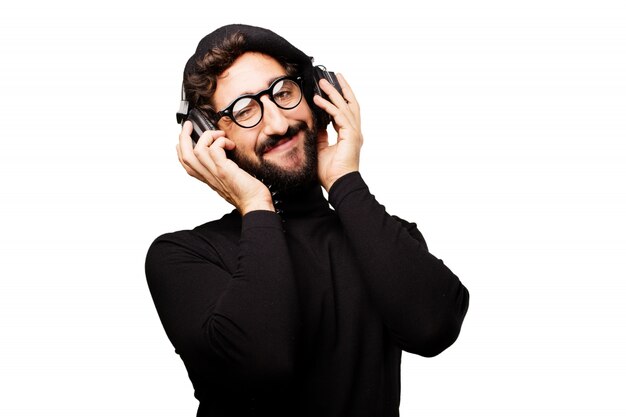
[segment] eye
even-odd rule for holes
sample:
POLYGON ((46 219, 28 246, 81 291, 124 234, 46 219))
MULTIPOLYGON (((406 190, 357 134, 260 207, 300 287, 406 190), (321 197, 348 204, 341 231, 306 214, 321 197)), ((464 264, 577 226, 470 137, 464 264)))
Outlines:
POLYGON ((274 98, 278 100, 283 100, 287 99, 293 95, 293 92, 288 90, 281 90, 274 94, 274 98))
POLYGON ((298 101, 300 96, 300 90, 298 85, 294 82, 290 80, 283 80, 278 83, 274 87, 272 96, 273 96, 274 101, 282 105, 289 105, 296 101, 298 101))
POLYGON ((260 110, 260 108, 257 102, 251 98, 245 97, 239 100, 234 104, 232 114, 233 112, 233 118, 238 121, 243 121, 247 120, 256 116, 260 110))

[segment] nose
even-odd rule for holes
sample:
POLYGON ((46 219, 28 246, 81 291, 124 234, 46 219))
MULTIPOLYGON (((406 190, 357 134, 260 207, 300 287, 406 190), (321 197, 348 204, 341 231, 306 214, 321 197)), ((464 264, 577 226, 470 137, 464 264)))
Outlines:
POLYGON ((261 99, 264 108, 263 117, 263 133, 268 136, 275 135, 281 135, 287 132, 289 125, 288 121, 281 109, 268 98, 268 96, 263 96, 261 99))

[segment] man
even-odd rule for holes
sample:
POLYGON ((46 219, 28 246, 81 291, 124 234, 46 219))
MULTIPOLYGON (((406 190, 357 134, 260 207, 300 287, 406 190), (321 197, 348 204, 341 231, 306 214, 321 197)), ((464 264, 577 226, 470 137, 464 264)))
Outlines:
POLYGON ((184 88, 191 107, 200 109, 217 129, 203 132, 194 148, 191 122, 184 123, 177 148, 179 160, 189 174, 207 184, 236 208, 230 214, 191 230, 162 235, 152 244, 147 256, 146 273, 151 293, 166 333, 185 364, 199 403, 198 416, 398 416, 400 397, 400 359, 402 350, 425 356, 435 356, 455 342, 468 306, 469 294, 455 275, 439 260, 430 254, 416 225, 389 215, 370 193, 358 170, 362 139, 359 105, 347 81, 338 74, 342 95, 326 80, 318 83, 328 99, 314 94, 311 59, 280 36, 266 29, 242 25, 228 25, 204 37, 185 68, 184 88), (329 144, 326 127, 330 116, 337 135, 337 143, 329 144), (328 201, 323 197, 322 186, 328 193, 328 201))

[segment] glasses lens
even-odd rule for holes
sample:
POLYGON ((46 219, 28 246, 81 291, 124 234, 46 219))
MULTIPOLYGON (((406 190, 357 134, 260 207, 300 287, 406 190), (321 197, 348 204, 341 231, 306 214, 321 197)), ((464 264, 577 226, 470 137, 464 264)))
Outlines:
POLYGON ((276 83, 272 91, 272 97, 275 104, 284 109, 290 109, 296 107, 300 102, 302 95, 299 85, 295 81, 284 79, 276 83))
POLYGON ((242 97, 233 104, 232 116, 235 122, 245 127, 251 127, 255 125, 260 121, 262 114, 260 103, 254 99, 249 97, 242 97))

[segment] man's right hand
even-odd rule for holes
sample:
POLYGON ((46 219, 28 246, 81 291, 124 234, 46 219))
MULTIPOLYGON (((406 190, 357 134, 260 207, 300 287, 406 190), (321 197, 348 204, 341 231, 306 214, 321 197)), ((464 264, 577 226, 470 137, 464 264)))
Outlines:
POLYGON ((225 137, 225 132, 220 130, 214 131, 204 131, 194 148, 191 137, 192 127, 191 122, 186 121, 179 136, 179 142, 176 147, 179 161, 188 174, 205 183, 231 204, 235 206, 242 216, 253 210, 265 210, 274 211, 271 195, 267 187, 261 182, 237 166, 235 162, 227 157, 226 152, 232 150, 236 147, 234 142, 225 137))

